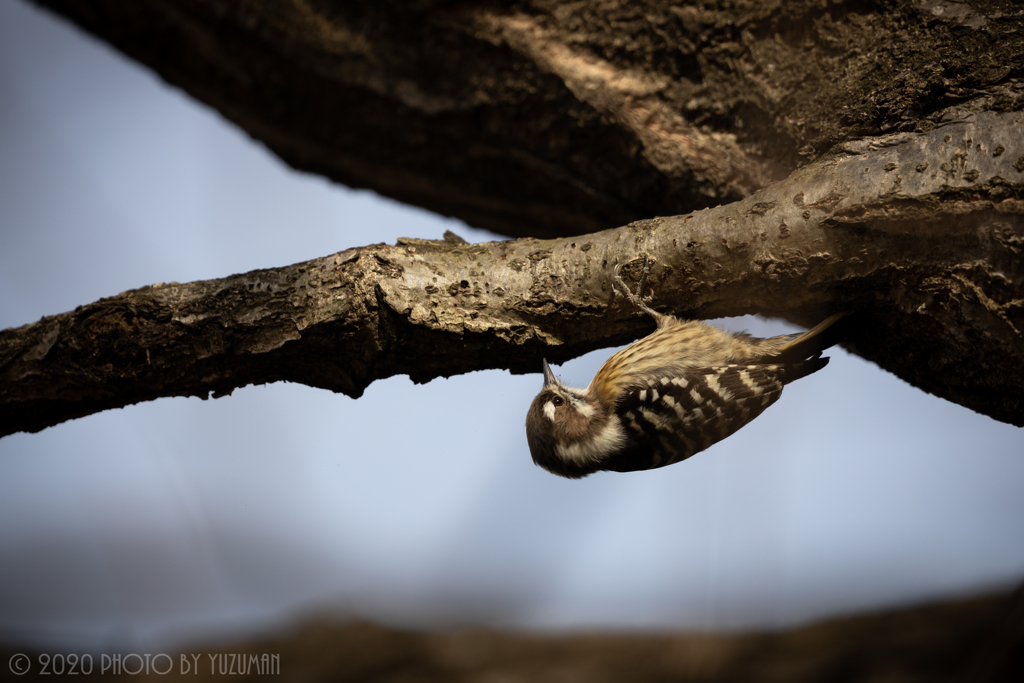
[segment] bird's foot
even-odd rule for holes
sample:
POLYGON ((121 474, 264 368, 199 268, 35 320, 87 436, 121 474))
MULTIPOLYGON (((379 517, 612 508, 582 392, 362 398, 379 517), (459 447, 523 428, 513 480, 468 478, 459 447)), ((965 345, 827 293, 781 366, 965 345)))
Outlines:
POLYGON ((633 305, 658 320, 663 316, 646 305, 651 300, 652 296, 643 297, 642 293, 646 283, 646 279, 654 262, 645 253, 643 268, 634 293, 625 284, 620 275, 620 271, 623 264, 616 264, 613 276, 613 291, 629 300, 633 305))

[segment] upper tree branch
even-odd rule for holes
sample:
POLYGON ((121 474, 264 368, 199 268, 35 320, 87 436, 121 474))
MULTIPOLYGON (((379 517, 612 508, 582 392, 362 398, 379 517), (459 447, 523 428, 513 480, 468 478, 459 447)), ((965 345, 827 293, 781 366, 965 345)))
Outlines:
POLYGON ((314 0, 36 0, 65 15, 215 109, 292 165, 355 187, 362 187, 505 234, 545 237, 584 234, 656 215, 676 215, 746 197, 843 141, 887 132, 925 129, 948 106, 989 94, 993 108, 1006 112, 1024 107, 1018 84, 1024 73, 1024 41, 1020 40, 1022 11, 1012 3, 979 1, 955 4, 869 0, 784 0, 761 3, 679 3, 674 0, 558 2, 527 0, 506 3, 385 0, 346 2, 314 0))
POLYGON ((811 323, 832 310, 853 309, 862 313, 851 347, 912 384, 1003 421, 1024 426, 1024 115, 963 112, 961 119, 924 134, 900 134, 855 143, 743 201, 685 216, 653 219, 583 237, 548 240, 525 239, 474 245, 416 240, 359 248, 296 265, 203 282, 153 285, 0 333, 0 434, 38 430, 67 419, 162 396, 224 394, 246 384, 288 380, 358 396, 371 381, 405 372, 417 381, 485 368, 537 371, 542 354, 556 362, 648 332, 652 323, 611 293, 610 267, 647 254, 657 261, 651 276, 656 307, 689 317, 715 317, 756 312, 811 323))

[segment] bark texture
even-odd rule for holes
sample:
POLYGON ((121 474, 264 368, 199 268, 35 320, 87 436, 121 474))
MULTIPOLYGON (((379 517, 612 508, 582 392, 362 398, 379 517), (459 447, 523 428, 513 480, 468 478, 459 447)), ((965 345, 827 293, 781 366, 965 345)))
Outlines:
POLYGON ((915 0, 794 0, 680 3, 669 0, 528 0, 517 2, 429 0, 38 0, 104 39, 223 114, 294 167, 324 175, 352 187, 362 187, 508 235, 544 237, 579 235, 659 215, 675 215, 744 198, 846 140, 892 132, 929 129, 949 106, 983 97, 994 111, 1020 110, 1024 55, 1021 6, 1011 0, 915 0))
POLYGON ((1006 422, 1024 426, 1024 191, 1015 159, 1024 157, 1024 114, 960 111, 959 118, 925 133, 903 133, 851 143, 745 200, 684 216, 657 218, 578 238, 530 239, 467 245, 458 240, 402 240, 396 245, 373 245, 290 266, 205 282, 162 284, 128 292, 0 334, 0 434, 37 430, 67 419, 160 396, 226 394, 245 384, 288 380, 358 396, 371 381, 403 373, 418 381, 485 368, 538 372, 542 355, 556 362, 651 331, 653 323, 611 292, 612 266, 653 257, 654 307, 686 317, 719 317, 754 312, 787 317, 808 325, 837 310, 858 311, 847 346, 919 387, 1006 422))
POLYGON ((1017 426, 1024 420, 1024 7, 996 0, 706 2, 682 7, 666 0, 642 2, 330 2, 319 0, 40 0, 214 107, 293 165, 525 239, 481 245, 415 240, 356 249, 304 263, 211 281, 146 287, 0 334, 0 434, 37 430, 73 417, 162 396, 223 394, 252 382, 296 381, 358 396, 372 380, 406 372, 416 381, 484 368, 537 371, 542 355, 557 361, 641 335, 652 323, 611 295, 610 267, 649 255, 657 261, 652 280, 658 308, 691 318, 758 312, 808 324, 837 309, 858 311, 848 347, 924 390, 1017 426))

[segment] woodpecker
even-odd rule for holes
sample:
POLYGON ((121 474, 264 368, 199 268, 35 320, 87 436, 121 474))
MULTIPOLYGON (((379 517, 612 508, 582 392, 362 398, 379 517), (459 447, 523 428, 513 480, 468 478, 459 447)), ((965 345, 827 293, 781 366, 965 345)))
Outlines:
POLYGON ((585 390, 565 386, 555 378, 545 359, 543 363, 544 386, 531 404, 526 421, 527 440, 534 462, 552 473, 569 478, 581 478, 599 470, 623 472, 657 468, 679 462, 724 439, 755 418, 780 397, 784 385, 818 371, 829 362, 820 353, 837 341, 833 325, 847 313, 834 314, 806 332, 763 339, 723 330, 702 321, 684 321, 649 308, 640 296, 650 266, 647 257, 635 294, 623 284, 617 265, 613 277, 613 290, 655 319, 658 329, 608 358, 585 390))

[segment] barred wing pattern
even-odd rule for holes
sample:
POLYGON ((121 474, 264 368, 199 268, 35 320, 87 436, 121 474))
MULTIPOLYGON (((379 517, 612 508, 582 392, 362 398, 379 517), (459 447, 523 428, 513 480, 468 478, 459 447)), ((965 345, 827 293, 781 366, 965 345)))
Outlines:
POLYGON ((781 395, 783 385, 823 367, 828 359, 816 358, 793 364, 736 364, 707 368, 695 368, 679 375, 655 377, 628 393, 615 409, 629 441, 628 446, 606 464, 605 470, 624 471, 658 468, 683 460, 727 437, 758 416, 781 395))

